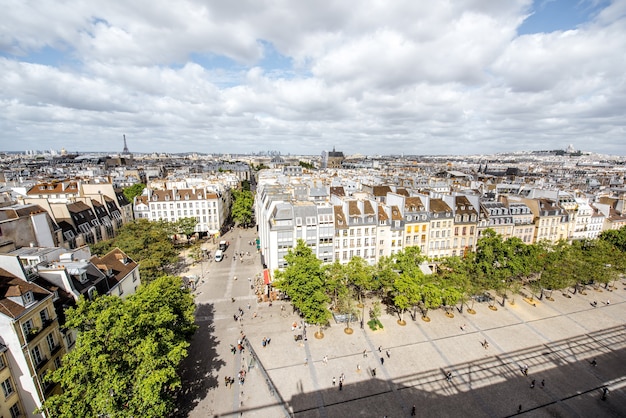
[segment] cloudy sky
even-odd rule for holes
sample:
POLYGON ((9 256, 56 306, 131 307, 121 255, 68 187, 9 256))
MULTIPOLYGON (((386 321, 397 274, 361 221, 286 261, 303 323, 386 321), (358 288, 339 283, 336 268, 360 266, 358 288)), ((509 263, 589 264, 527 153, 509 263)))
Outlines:
POLYGON ((334 147, 348 154, 467 154, 530 150, 563 149, 572 143, 576 149, 626 156, 626 0, 393 0, 175 0, 0 0, 0 150, 122 151, 124 133, 131 152, 163 152, 246 153, 273 149, 283 153, 316 154, 334 147))

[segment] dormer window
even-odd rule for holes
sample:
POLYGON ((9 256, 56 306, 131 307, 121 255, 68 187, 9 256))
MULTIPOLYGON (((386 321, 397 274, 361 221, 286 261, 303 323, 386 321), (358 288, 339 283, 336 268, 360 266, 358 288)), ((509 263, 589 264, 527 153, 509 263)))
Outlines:
POLYGON ((27 291, 22 295, 22 299, 24 304, 24 306, 28 306, 35 302, 33 293, 31 292, 33 291, 27 291))

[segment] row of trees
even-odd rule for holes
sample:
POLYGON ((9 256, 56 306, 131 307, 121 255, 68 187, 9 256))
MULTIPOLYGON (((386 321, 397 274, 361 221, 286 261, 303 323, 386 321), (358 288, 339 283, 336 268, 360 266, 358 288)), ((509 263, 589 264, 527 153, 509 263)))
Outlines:
MULTIPOLYGON (((294 306, 309 323, 323 325, 327 323, 331 314, 330 310, 350 316, 358 313, 357 307, 363 307, 363 298, 369 294, 377 294, 387 306, 398 314, 400 324, 404 324, 407 310, 415 319, 418 310, 426 321, 429 310, 441 307, 450 315, 455 307, 462 312, 465 307, 472 313, 475 297, 489 292, 490 307, 496 304, 491 295, 502 298, 501 305, 509 297, 514 304, 516 296, 525 285, 529 290, 528 299, 550 297, 554 288, 575 293, 586 285, 605 286, 618 279, 626 268, 626 261, 623 256, 626 249, 626 227, 618 231, 607 231, 598 239, 573 242, 525 244, 518 238, 505 239, 489 228, 478 241, 476 251, 468 252, 462 257, 448 257, 437 261, 437 270, 432 274, 427 274, 422 270, 426 258, 417 247, 410 247, 390 257, 385 257, 372 267, 361 257, 353 257, 345 266, 337 262, 324 266, 302 240, 285 258, 287 265, 284 271, 277 271, 275 285, 289 296, 294 306)), ((369 312, 375 319, 377 313, 369 312)))
POLYGON ((193 297, 188 290, 181 288, 180 277, 162 276, 147 285, 142 285, 136 293, 123 300, 116 296, 99 296, 92 301, 81 297, 77 306, 66 311, 66 327, 77 330, 78 335, 74 348, 63 357, 61 366, 45 378, 62 386, 62 393, 47 398, 41 409, 53 417, 162 417, 170 415, 175 410, 175 393, 182 386, 178 369, 181 361, 186 357, 189 342, 197 327, 194 323, 195 307, 193 297))
POLYGON ((253 214, 254 196, 250 190, 244 190, 232 190, 232 196, 233 200, 231 210, 231 218, 238 224, 247 227, 253 224, 253 214))

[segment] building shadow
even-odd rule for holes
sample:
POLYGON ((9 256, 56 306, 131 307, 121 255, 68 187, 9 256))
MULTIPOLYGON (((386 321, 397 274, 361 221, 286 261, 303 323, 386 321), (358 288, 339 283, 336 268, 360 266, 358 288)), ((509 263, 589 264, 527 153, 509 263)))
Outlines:
POLYGON ((215 308, 213 304, 199 304, 195 314, 195 322, 198 327, 188 349, 188 355, 181 364, 181 377, 182 387, 177 396, 177 410, 174 416, 179 417, 186 417, 208 393, 211 388, 215 388, 218 384, 217 371, 226 364, 218 355, 217 348, 219 341, 215 338, 214 325, 215 308))
MULTIPOLYGON (((414 405, 416 417, 509 417, 516 415, 527 417, 562 417, 569 416, 602 417, 625 417, 626 407, 626 325, 611 328, 507 353, 486 356, 478 360, 453 364, 447 370, 436 368, 417 373, 410 372, 387 379, 384 367, 379 366, 375 376, 370 369, 362 370, 369 377, 355 382, 345 381, 340 390, 338 385, 311 392, 302 392, 303 382, 301 378, 276 380, 276 389, 284 395, 274 397, 275 402, 268 402, 262 406, 239 409, 236 414, 262 416, 282 401, 288 416, 300 418, 367 417, 410 417, 414 405), (609 388, 609 394, 603 399, 604 387, 609 388)), ((388 362, 404 360, 396 356, 388 362)), ((271 367, 267 372, 272 375, 271 367)))

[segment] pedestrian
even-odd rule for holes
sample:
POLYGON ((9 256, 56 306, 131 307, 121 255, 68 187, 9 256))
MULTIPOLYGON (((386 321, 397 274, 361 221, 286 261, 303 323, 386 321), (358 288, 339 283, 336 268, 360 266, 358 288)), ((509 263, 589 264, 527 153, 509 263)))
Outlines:
POLYGON ((269 345, 271 341, 271 338, 266 338, 266 342, 268 346, 269 345))
POLYGON ((267 344, 266 338, 263 338, 262 342, 262 346, 265 347, 266 347, 266 343, 267 344))
POLYGON ((249 303, 248 302, 247 306, 250 311, 251 308, 251 304, 249 303))
POLYGON ((532 390, 535 386, 535 379, 533 379, 530 385, 530 387, 532 390))
POLYGON ((336 379, 333 375, 332 381, 332 385, 335 386, 336 384, 336 379))
POLYGON ((363 350, 363 357, 366 358, 367 357, 367 353, 366 350, 367 349, 363 350))
POLYGON ((343 382, 341 379, 339 382, 339 388, 340 392, 342 390, 343 382))
POLYGON ((610 305, 610 300, 607 300, 606 305, 610 305))
POLYGON ((446 375, 446 379, 449 383, 450 382, 452 378, 452 374, 449 370, 446 375))
POLYGON ((416 416, 416 406, 414 405, 413 404, 411 412, 411 416, 416 416))
POLYGON ((541 387, 544 388, 545 386, 545 379, 542 379, 541 383, 541 387))
POLYGON ((607 387, 604 387, 603 390, 602 398, 601 398, 603 401, 606 400, 609 393, 609 391, 607 387))
POLYGON ((378 348, 379 353, 380 352, 382 352, 382 348, 380 345, 378 348))
POLYGON ((308 358, 305 358, 304 363, 305 366, 309 365, 308 364, 308 358))
POLYGON ((522 405, 520 404, 519 404, 517 413, 519 413, 517 414, 521 413, 522 409, 522 405))
POLYGON ((381 365, 385 364, 384 363, 384 357, 380 357, 381 365))
POLYGON ((593 358, 590 364, 595 367, 596 365, 597 367, 597 362, 595 358, 593 358))
POLYGON ((461 325, 460 329, 463 331, 465 331, 466 327, 466 324, 462 324, 464 325, 461 325))
POLYGON ((340 382, 343 382, 345 379, 345 374, 343 373, 341 373, 340 378, 340 382))
POLYGON ((373 368, 372 371, 372 377, 376 377, 376 368, 373 368))
POLYGON ((386 354, 387 358, 390 358, 390 350, 386 350, 386 354))
POLYGON ((323 363, 326 364, 327 364, 328 360, 328 358, 326 354, 323 358, 323 363))
POLYGON ((526 377, 528 374, 528 366, 525 365, 523 368, 523 373, 526 377))
POLYGON ((357 372, 360 372, 361 370, 360 366, 357 362, 357 372))

